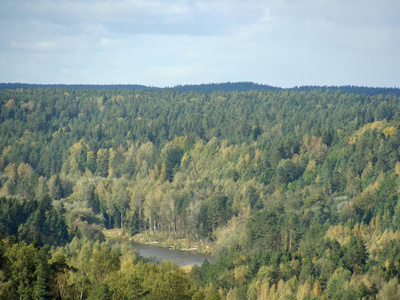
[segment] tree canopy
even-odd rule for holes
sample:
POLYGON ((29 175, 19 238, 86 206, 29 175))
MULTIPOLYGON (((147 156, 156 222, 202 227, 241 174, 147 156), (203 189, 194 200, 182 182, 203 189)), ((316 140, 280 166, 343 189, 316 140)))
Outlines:
POLYGON ((249 83, 231 84, 161 89, 136 87, 9 86, 0 91, 0 232, 2 236, 0 247, 0 298, 69 299, 221 299, 383 299, 399 297, 400 257, 400 207, 399 196, 400 174, 400 104, 398 90, 354 87, 305 87, 290 89, 263 88, 249 83), (133 236, 138 235, 148 241, 165 240, 199 246, 201 251, 212 251, 217 261, 193 268, 188 275, 171 262, 152 263, 140 258, 129 242, 113 243, 106 235, 112 229, 133 236))

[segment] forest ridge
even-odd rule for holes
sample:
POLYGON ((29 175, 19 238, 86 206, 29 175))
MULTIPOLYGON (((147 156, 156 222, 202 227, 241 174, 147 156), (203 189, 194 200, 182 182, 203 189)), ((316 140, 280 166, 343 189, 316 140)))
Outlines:
POLYGON ((167 89, 48 86, 43 87, 9 86, 0 91, 0 231, 3 237, 0 247, 0 296, 9 299, 161 299, 348 299, 396 299, 400 297, 398 281, 400 274, 400 205, 399 201, 400 167, 400 112, 399 90, 355 87, 303 87, 291 89, 267 88, 251 83, 228 83, 224 85, 185 86, 167 89), (108 231, 116 228, 131 236, 138 235, 147 240, 186 240, 188 244, 209 245, 217 261, 194 268, 187 274, 172 263, 145 262, 127 241, 113 242, 106 236, 108 231), (234 84, 243 86, 234 91, 234 84))
POLYGON ((94 89, 122 89, 120 90, 131 89, 147 91, 161 90, 170 89, 181 92, 222 92, 226 92, 237 91, 241 92, 248 91, 276 91, 283 90, 306 91, 310 91, 316 89, 323 91, 329 90, 334 91, 340 91, 346 93, 350 93, 374 95, 400 95, 400 89, 396 88, 355 86, 303 86, 283 89, 283 88, 251 82, 226 82, 224 83, 194 84, 188 85, 177 85, 173 87, 167 87, 163 88, 151 86, 132 84, 66 84, 37 84, 15 83, 0 83, 0 90, 24 88, 60 88, 81 89, 85 89, 89 90, 94 89))

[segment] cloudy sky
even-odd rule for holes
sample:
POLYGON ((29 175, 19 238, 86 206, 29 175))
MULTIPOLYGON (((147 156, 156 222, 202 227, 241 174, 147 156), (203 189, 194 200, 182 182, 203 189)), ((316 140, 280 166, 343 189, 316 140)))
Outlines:
POLYGON ((394 0, 182 0, 0 0, 0 82, 104 84, 141 84, 161 87, 188 84, 234 81, 249 81, 283 87, 306 85, 353 85, 391 87, 400 87, 400 1, 394 0))

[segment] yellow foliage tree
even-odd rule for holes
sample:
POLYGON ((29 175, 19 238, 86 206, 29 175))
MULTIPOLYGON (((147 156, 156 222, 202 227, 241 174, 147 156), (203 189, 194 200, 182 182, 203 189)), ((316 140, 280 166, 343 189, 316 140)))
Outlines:
POLYGON ((386 138, 388 138, 392 136, 394 136, 392 135, 396 132, 396 128, 394 126, 391 126, 387 127, 382 131, 384 134, 386 138))

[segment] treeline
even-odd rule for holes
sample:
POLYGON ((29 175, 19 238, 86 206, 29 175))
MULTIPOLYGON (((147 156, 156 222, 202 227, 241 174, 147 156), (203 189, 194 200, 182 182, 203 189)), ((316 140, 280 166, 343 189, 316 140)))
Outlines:
MULTIPOLYGON (((185 284, 185 297, 243 299, 349 299, 399 297, 398 281, 400 274, 400 204, 399 200, 400 168, 400 130, 399 99, 397 95, 353 94, 328 89, 231 92, 179 92, 175 90, 79 90, 62 87, 51 89, 34 88, 0 91, 0 194, 0 231, 4 237, 3 254, 15 247, 32 247, 32 253, 44 251, 48 257, 46 282, 53 282, 55 276, 63 277, 69 294, 53 296, 58 298, 95 297, 88 285, 101 285, 96 290, 113 299, 122 299, 108 275, 90 277, 93 272, 81 271, 67 248, 79 242, 93 246, 96 239, 110 249, 114 248, 105 241, 103 229, 120 228, 133 235, 139 233, 149 238, 185 238, 190 242, 205 240, 213 242, 217 262, 195 267, 188 277, 175 267, 167 264, 185 284), (55 271, 50 262, 58 252, 63 253, 65 264, 62 274, 55 271), (59 246, 50 250, 45 245, 59 246)), ((130 289, 137 284, 137 294, 123 297, 153 297, 151 287, 144 283, 145 272, 164 274, 170 271, 156 271, 163 266, 143 264, 144 271, 129 283, 130 289)), ((20 294, 18 279, 12 279, 11 254, 6 254, 3 275, 4 291, 15 297, 20 294)), ((122 246, 115 255, 113 271, 120 274, 127 258, 122 246)), ((31 277, 25 295, 33 295, 38 278, 31 277)), ((142 266, 139 259, 131 262, 133 271, 142 266)), ((46 295, 52 295, 52 286, 46 285, 46 295)))
POLYGON ((97 90, 101 89, 114 90, 122 90, 126 89, 131 90, 131 89, 142 90, 148 91, 157 89, 156 87, 152 87, 148 86, 133 84, 39 84, 17 83, 0 83, 0 90, 15 89, 41 88, 64 88, 82 90, 97 90))
POLYGON ((234 92, 263 91, 302 91, 309 92, 313 90, 328 91, 338 91, 344 93, 348 93, 372 95, 393 95, 400 96, 400 88, 381 87, 349 86, 303 86, 283 89, 283 88, 249 82, 226 82, 224 83, 192 84, 186 85, 178 85, 171 87, 158 87, 129 84, 104 84, 100 85, 86 84, 38 84, 16 83, 0 83, 0 90, 15 89, 40 88, 63 88, 83 90, 98 90, 102 89, 113 90, 132 90, 132 89, 145 91, 168 90, 172 90, 180 92, 210 93, 215 92, 234 92))

